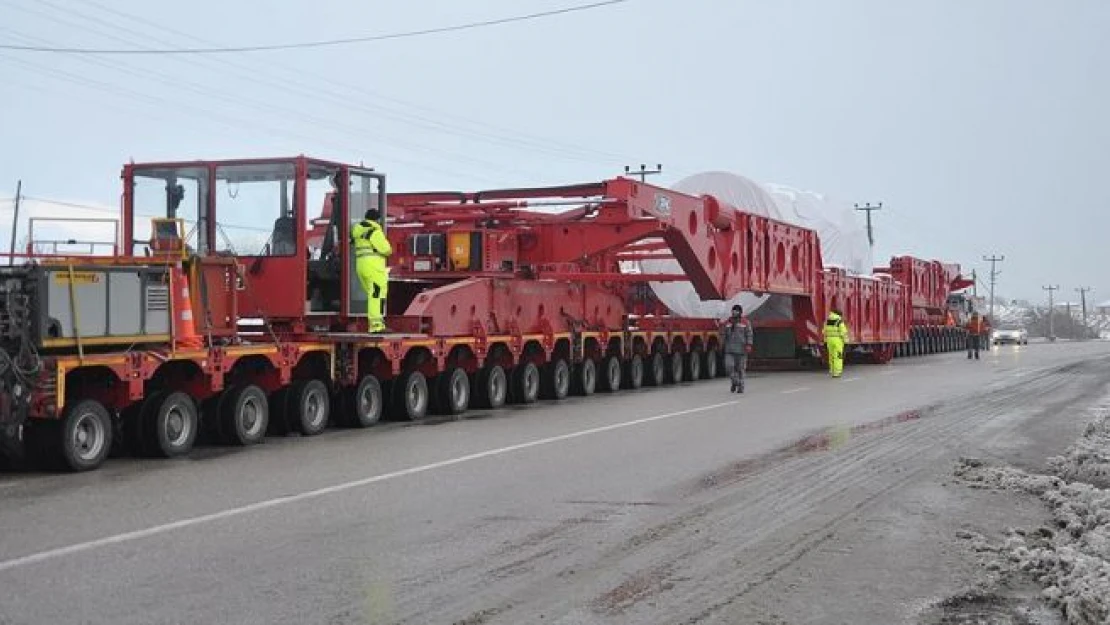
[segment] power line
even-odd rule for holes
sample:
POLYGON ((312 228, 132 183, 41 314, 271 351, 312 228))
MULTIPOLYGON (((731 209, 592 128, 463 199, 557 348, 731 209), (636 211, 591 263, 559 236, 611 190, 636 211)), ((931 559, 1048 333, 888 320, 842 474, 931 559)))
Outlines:
MULTIPOLYGON (((72 208, 107 214, 120 215, 119 209, 109 208, 108 207, 65 201, 23 194, 22 200, 41 202, 72 208)), ((263 233, 270 233, 269 229, 252 226, 219 222, 219 225, 224 228, 245 231, 249 231, 263 233)), ((135 212, 136 217, 163 217, 165 216, 152 213, 135 212)), ((191 222, 196 220, 186 220, 184 221, 191 222)))
POLYGON ((65 201, 28 195, 23 195, 23 199, 40 202, 44 202, 61 206, 80 209, 89 210, 100 212, 106 212, 117 213, 118 209, 102 206, 65 201))
MULTIPOLYGON (((342 93, 333 89, 337 82, 329 80, 306 86, 300 91, 315 101, 322 95, 327 95, 329 100, 347 106, 352 106, 407 123, 486 140, 500 139, 500 144, 540 150, 575 160, 595 162, 598 157, 606 161, 626 159, 627 157, 597 149, 567 143, 498 126, 402 99, 355 84, 343 84, 347 89, 371 98, 392 102, 404 108, 392 108, 379 104, 370 104, 352 99, 349 93, 342 93), (447 124, 445 120, 452 120, 497 133, 470 131, 459 127, 458 123, 447 124), (435 118, 414 114, 412 110, 422 110, 433 114, 435 118), (587 161, 587 155, 593 155, 593 159, 587 161)), ((110 14, 205 45, 219 45, 217 43, 145 18, 121 11, 93 0, 81 0, 86 4, 96 8, 98 12, 110 14)), ((258 74, 274 76, 267 65, 253 67, 222 59, 225 65, 242 69, 247 80, 264 84, 256 78, 258 74)), ((84 14, 83 17, 105 24, 113 30, 123 30, 134 33, 161 44, 170 45, 166 41, 123 27, 117 22, 108 22, 93 15, 84 14)), ((269 84, 285 93, 290 85, 298 83, 286 72, 269 84)), ((304 72, 296 75, 308 78, 314 76, 314 72, 304 72)), ((68 14, 78 13, 69 6, 62 11, 68 14)))
MULTIPOLYGON (((309 114, 302 110, 276 104, 271 100, 243 97, 185 80, 171 79, 164 74, 98 58, 90 57, 84 61, 138 77, 145 76, 172 88, 188 90, 209 100, 216 99, 243 106, 255 111, 260 109, 291 117, 333 130, 342 135, 362 135, 372 139, 376 143, 407 151, 442 155, 443 159, 451 162, 468 161, 474 163, 484 170, 503 169, 510 172, 527 173, 514 168, 504 168, 495 163, 464 154, 459 154, 444 150, 390 137, 336 120, 325 119, 309 114)), ((24 11, 45 16, 59 23, 77 26, 71 22, 24 7, 17 7, 24 11)), ((409 163, 410 166, 431 170, 439 169, 422 163, 409 163)), ((106 34, 110 38, 120 41, 128 41, 116 35, 106 34)), ((25 60, 10 59, 26 65, 35 65, 25 60)), ((459 172, 443 172, 458 176, 459 172)), ((177 102, 176 106, 188 106, 177 102)), ((90 30, 86 23, 84 30, 90 30)))
MULTIPOLYGON (((327 127, 345 136, 362 135, 373 138, 372 144, 389 145, 403 150, 442 155, 443 160, 456 164, 470 162, 478 165, 481 171, 498 170, 532 176, 540 175, 517 167, 507 167, 463 153, 457 153, 392 137, 344 122, 349 116, 330 116, 324 118, 307 114, 303 109, 277 105, 273 99, 246 98, 185 80, 170 80, 165 74, 109 62, 91 55, 84 55, 82 60, 135 76, 144 75, 169 86, 194 92, 210 100, 214 98, 245 106, 254 111, 261 109, 288 116, 323 127, 327 127)), ((260 72, 227 60, 210 61, 244 69, 239 73, 251 82, 279 89, 284 93, 295 91, 317 102, 321 97, 348 107, 370 111, 376 116, 391 117, 403 122, 485 140, 512 147, 514 141, 527 150, 546 153, 572 160, 587 160, 576 154, 570 153, 568 149, 528 143, 511 138, 493 137, 483 133, 454 128, 438 121, 419 117, 415 122, 387 108, 384 114, 357 98, 332 90, 321 90, 306 84, 298 85, 284 78, 279 82, 258 77, 260 72)), ((116 24, 110 23, 93 14, 85 14, 68 7, 61 7, 47 0, 43 0, 38 4, 52 7, 68 15, 83 18, 83 23, 77 24, 32 8, 14 5, 16 9, 41 16, 53 22, 64 24, 90 32, 99 32, 116 41, 141 44, 136 38, 124 38, 112 33, 121 31, 165 45, 165 40, 116 24), (89 28, 89 21, 103 24, 112 30, 107 32, 89 28)), ((461 174, 457 171, 431 166, 423 162, 416 163, 393 157, 393 161, 412 167, 444 173, 460 178, 485 178, 492 183, 497 181, 480 174, 461 174)), ((144 20, 113 10, 115 14, 148 24, 144 20)), ((11 58, 13 62, 35 66, 27 61, 11 58)), ((35 43, 33 38, 16 34, 20 38, 35 43)), ((187 106, 180 102, 173 103, 181 108, 187 106)), ((93 2, 87 2, 95 7, 103 6, 93 2)))
POLYGON ((604 0, 587 4, 560 8, 541 12, 432 28, 347 38, 279 44, 225 47, 191 48, 137 49, 81 48, 7 44, 0 44, 0 49, 26 52, 71 54, 126 55, 194 55, 260 52, 329 47, 415 37, 474 29, 551 17, 576 12, 585 11, 628 2, 632 0, 604 0))
MULTIPOLYGON (((488 124, 374 92, 358 85, 326 82, 321 86, 303 81, 312 73, 300 73, 301 80, 287 76, 277 79, 267 66, 258 69, 226 59, 210 59, 212 63, 239 70, 237 74, 250 82, 279 90, 285 95, 291 91, 317 102, 324 100, 352 110, 356 109, 433 131, 453 134, 519 150, 550 155, 569 160, 599 164, 624 157, 593 148, 579 146, 488 124), (373 99, 387 100, 404 106, 404 110, 374 103, 373 99), (436 117, 414 113, 414 108, 432 112, 436 117), (350 92, 365 94, 361 99, 350 92)), ((132 76, 144 75, 164 84, 205 96, 206 101, 215 98, 242 104, 255 113, 258 109, 292 116, 304 123, 326 127, 347 137, 361 135, 375 138, 369 145, 391 144, 402 150, 435 154, 452 163, 451 169, 395 157, 392 153, 385 160, 409 167, 448 174, 454 178, 500 183, 484 174, 489 171, 518 172, 530 176, 539 175, 515 166, 505 166, 472 156, 412 142, 411 138, 393 138, 356 126, 347 120, 362 116, 328 115, 323 118, 274 104, 287 98, 254 100, 188 81, 170 81, 165 74, 107 62, 92 55, 85 55, 83 61, 104 66, 132 76), (460 169, 470 170, 466 163, 474 163, 483 173, 461 173, 460 169)), ((163 112, 167 103, 175 108, 188 109, 196 116, 237 130, 247 126, 264 130, 269 137, 306 137, 289 129, 276 130, 253 115, 249 121, 195 105, 133 91, 127 102, 144 101, 163 112)), ((126 32, 159 45, 171 45, 170 41, 98 17, 96 13, 85 13, 44 0, 36 4, 52 7, 65 15, 83 18, 79 25, 56 16, 16 4, 13 8, 33 13, 51 21, 90 32, 89 22, 97 22, 109 28, 108 32, 92 30, 121 43, 143 45, 136 37, 125 39, 112 33, 126 32)), ((39 70, 34 74, 52 73, 69 82, 81 82, 88 86, 120 98, 127 89, 13 58, 8 60, 39 70)), ((84 0, 85 4, 128 20, 157 27, 160 32, 177 33, 190 40, 209 43, 202 39, 89 0, 84 0)), ((11 33, 28 43, 47 43, 16 33, 11 33)), ((363 149, 351 147, 349 143, 342 148, 363 157, 363 149)), ((312 143, 324 142, 320 136, 312 136, 312 143)), ((327 141, 327 145, 338 146, 335 141, 327 141)), ((154 118, 171 121, 164 116, 154 118)))
MULTIPOLYGON (((306 83, 296 77, 313 76, 311 72, 291 74, 287 71, 277 78, 267 65, 256 68, 226 59, 210 59, 210 67, 239 69, 236 74, 246 80, 256 84, 272 87, 285 95, 294 91, 311 101, 327 100, 347 108, 370 112, 376 117, 384 117, 429 130, 481 140, 496 145, 551 155, 573 161, 598 163, 598 156, 588 157, 589 152, 603 157, 606 162, 620 158, 601 151, 567 145, 540 138, 527 139, 473 130, 405 110, 374 104, 335 89, 336 83, 332 81, 315 84, 306 83)), ((47 0, 40 0, 37 4, 52 7, 62 14, 82 18, 82 24, 68 23, 78 30, 90 32, 89 22, 101 23, 109 32, 92 30, 121 43, 143 45, 136 38, 124 39, 111 33, 126 32, 159 45, 173 45, 170 41, 103 19, 96 14, 82 13, 69 6, 62 7, 47 0)), ((105 6, 92 0, 85 0, 85 4, 95 7, 98 13, 106 12, 154 28, 159 32, 170 32, 200 43, 212 43, 199 38, 105 6)), ((419 108, 430 109, 385 96, 355 85, 344 85, 350 90, 373 98, 394 100, 407 109, 419 108)), ((55 22, 69 23, 58 17, 16 5, 18 9, 43 16, 55 22)), ((475 160, 471 155, 452 155, 448 161, 475 160)), ((500 169, 499 164, 481 163, 483 169, 500 169)), ((404 140, 382 136, 395 144, 404 140)), ((189 63, 188 59, 177 57, 180 62, 189 63)), ((303 113, 298 111, 297 118, 303 117, 303 113)), ((532 176, 535 172, 520 172, 532 176)))
MULTIPOLYGON (((40 77, 44 73, 53 74, 66 80, 119 96, 126 93, 128 102, 145 101, 163 110, 167 107, 174 107, 206 121, 215 121, 235 131, 241 132, 244 127, 262 131, 268 136, 278 136, 336 148, 358 154, 362 149, 352 145, 324 139, 317 135, 304 134, 288 129, 260 123, 253 117, 249 119, 228 115, 220 111, 192 105, 176 100, 155 96, 119 85, 93 80, 84 76, 15 58, 7 58, 12 62, 36 69, 40 77)), ((442 173, 452 177, 461 179, 482 178, 482 174, 463 174, 458 171, 397 157, 391 154, 389 160, 413 168, 442 173)), ((113 69, 130 75, 142 77, 143 73, 126 66, 120 66, 113 69)), ((88 62, 114 67, 94 58, 89 58, 88 62)), ((172 85, 165 77, 155 77, 161 82, 172 85)), ((212 96, 227 99, 226 93, 212 96)), ((274 108, 270 104, 265 107, 274 108)))

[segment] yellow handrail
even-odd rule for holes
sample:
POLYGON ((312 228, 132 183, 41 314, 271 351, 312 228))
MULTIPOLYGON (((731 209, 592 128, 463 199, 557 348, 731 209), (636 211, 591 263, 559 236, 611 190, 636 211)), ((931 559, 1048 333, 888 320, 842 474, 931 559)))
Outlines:
POLYGON ((71 315, 72 319, 74 337, 77 345, 79 360, 79 364, 84 364, 84 357, 83 346, 79 326, 79 314, 76 299, 76 281, 74 268, 72 264, 68 262, 67 266, 69 281, 69 288, 71 315))

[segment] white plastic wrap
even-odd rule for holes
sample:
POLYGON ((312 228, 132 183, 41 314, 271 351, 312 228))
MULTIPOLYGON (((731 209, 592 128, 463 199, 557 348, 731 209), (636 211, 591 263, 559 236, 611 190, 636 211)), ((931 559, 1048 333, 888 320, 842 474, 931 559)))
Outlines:
MULTIPOLYGON (((870 274, 873 268, 865 227, 861 225, 851 204, 831 201, 819 194, 801 191, 782 185, 761 185, 745 177, 726 172, 705 172, 685 178, 672 186, 674 190, 693 195, 710 194, 724 203, 751 213, 780 220, 816 230, 820 237, 823 261, 827 265, 838 265, 853 273, 870 274)), ((781 296, 761 296, 743 294, 728 301, 701 301, 688 282, 650 283, 654 293, 676 316, 725 318, 733 305, 738 303, 744 307, 745 313, 756 319, 782 319, 791 317, 790 298, 781 296)), ((681 269, 675 260, 648 260, 640 262, 640 270, 646 273, 680 273, 681 269)))
POLYGON ((784 185, 768 184, 764 186, 779 205, 782 220, 816 230, 820 238, 823 262, 826 266, 833 265, 844 268, 850 273, 869 275, 873 272, 873 259, 863 218, 851 203, 832 200, 818 193, 797 190, 784 185))

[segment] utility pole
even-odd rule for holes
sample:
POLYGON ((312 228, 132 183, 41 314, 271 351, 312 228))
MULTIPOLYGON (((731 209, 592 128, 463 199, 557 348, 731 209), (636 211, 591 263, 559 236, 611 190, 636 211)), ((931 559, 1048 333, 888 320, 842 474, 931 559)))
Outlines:
POLYGON ((994 323, 994 294, 997 277, 1001 274, 996 269, 996 264, 1005 260, 1004 255, 1000 256, 993 255, 989 257, 983 255, 983 260, 991 263, 990 279, 989 286, 989 317, 992 323, 994 323))
POLYGON ((624 170, 626 176, 638 176, 641 182, 645 182, 647 176, 652 175, 661 174, 662 170, 662 165, 658 163, 655 170, 648 170, 644 164, 641 164, 639 171, 632 171, 630 166, 625 165, 624 170))
POLYGON ((14 203, 14 207, 10 245, 9 260, 9 267, 14 264, 15 247, 16 243, 16 237, 18 226, 19 212, 21 201, 21 188, 22 184, 21 179, 17 181, 17 188, 14 203))
POLYGON ((879 202, 877 206, 873 206, 869 203, 866 203, 863 207, 856 203, 854 208, 858 211, 864 211, 866 214, 867 232, 870 246, 874 247, 874 240, 872 222, 872 212, 877 211, 882 209, 882 202, 879 202))
POLYGON ((1049 293, 1049 311, 1048 315, 1049 319, 1049 340, 1055 340, 1054 323, 1054 303, 1053 296, 1054 292, 1060 288, 1057 284, 1056 286, 1047 286, 1041 287, 1049 293))
POLYGON ((1086 297, 1086 293, 1092 290, 1091 287, 1080 287, 1075 290, 1081 294, 1082 330, 1083 334, 1081 338, 1085 340, 1088 334, 1086 297))

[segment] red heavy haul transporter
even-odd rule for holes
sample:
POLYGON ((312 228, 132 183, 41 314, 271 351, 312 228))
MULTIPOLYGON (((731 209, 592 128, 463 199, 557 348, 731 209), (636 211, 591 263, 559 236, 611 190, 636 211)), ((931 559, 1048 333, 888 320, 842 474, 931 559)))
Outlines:
POLYGON ((956 267, 901 257, 874 277, 854 277, 822 265, 818 236, 811 230, 734 210, 711 197, 695 197, 623 178, 568 187, 488 191, 386 194, 384 174, 368 169, 303 157, 126 165, 123 170, 122 250, 114 256, 48 256, 29 254, 22 265, 0 269, 0 430, 19 443, 24 454, 75 471, 99 467, 112 450, 167 458, 188 454, 201 433, 230 445, 256 445, 269 433, 319 434, 332 420, 353 427, 369 427, 384 416, 419 420, 429 411, 458 415, 474 405, 493 410, 503 405, 719 377, 718 320, 644 314, 642 295, 646 281, 689 280, 702 299, 727 299, 745 291, 793 296, 794 322, 756 329, 761 358, 799 360, 820 357, 820 323, 831 306, 846 313, 856 354, 871 360, 956 348, 957 330, 944 329, 949 294, 966 286, 956 267), (382 207, 392 247, 388 334, 367 334, 366 301, 354 273, 348 230, 368 207, 382 207), (621 261, 673 256, 684 271, 678 276, 621 273, 621 261), (261 231, 254 240, 236 233, 261 231))

